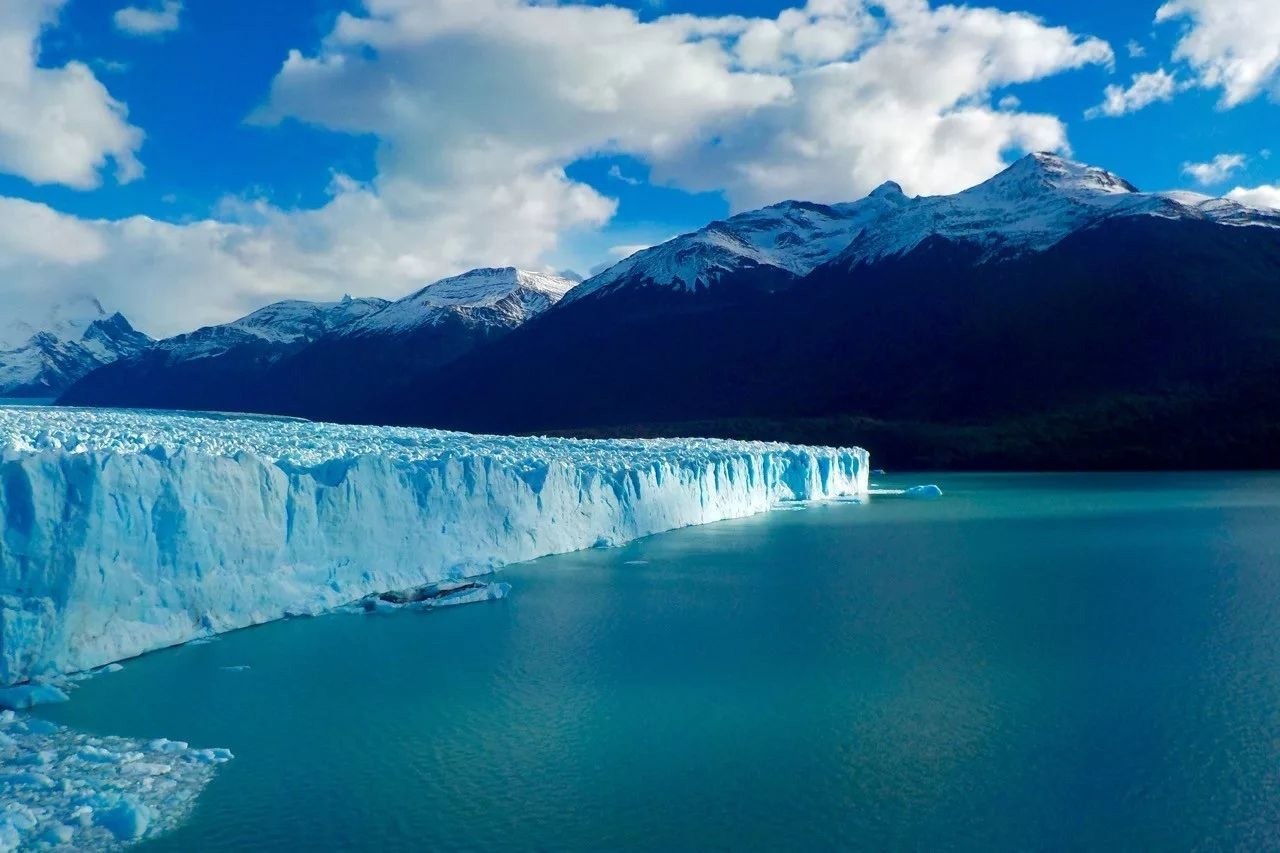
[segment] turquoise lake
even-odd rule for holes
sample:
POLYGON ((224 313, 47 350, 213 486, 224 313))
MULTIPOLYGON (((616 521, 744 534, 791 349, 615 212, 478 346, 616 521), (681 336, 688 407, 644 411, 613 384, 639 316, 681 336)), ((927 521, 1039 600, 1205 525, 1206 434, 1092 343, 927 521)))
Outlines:
POLYGON ((817 506, 664 534, 619 548, 552 557, 504 571, 514 590, 506 601, 422 613, 340 614, 275 623, 129 661, 124 671, 88 681, 66 705, 40 709, 41 715, 94 733, 179 739, 233 750, 183 828, 147 846, 151 850, 674 849, 988 848, 1015 849, 1274 847, 1280 843, 1280 474, 1170 474, 1166 475, 948 475, 892 483, 939 482, 947 496, 933 503, 878 497, 867 503, 817 506))

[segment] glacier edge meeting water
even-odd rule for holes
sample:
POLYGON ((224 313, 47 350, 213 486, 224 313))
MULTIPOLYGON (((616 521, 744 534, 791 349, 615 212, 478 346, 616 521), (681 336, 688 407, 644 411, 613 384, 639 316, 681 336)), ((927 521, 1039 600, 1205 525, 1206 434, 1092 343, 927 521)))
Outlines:
POLYGON ((759 513, 785 501, 865 496, 869 484, 867 451, 713 440, 604 441, 476 436, 427 430, 349 426, 270 418, 68 409, 0 408, 0 516, 5 524, 0 560, 0 684, 82 670, 200 637, 291 615, 314 614, 377 592, 491 571, 506 564, 595 546, 615 545, 665 530, 759 513))

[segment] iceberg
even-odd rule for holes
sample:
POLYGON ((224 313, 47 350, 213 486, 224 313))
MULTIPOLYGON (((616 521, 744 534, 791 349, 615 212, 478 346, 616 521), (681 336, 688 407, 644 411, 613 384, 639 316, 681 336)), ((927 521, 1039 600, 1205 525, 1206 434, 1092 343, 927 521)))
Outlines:
POLYGON ((907 498, 915 500, 933 500, 942 497, 943 493, 939 486, 931 484, 913 486, 905 490, 902 494, 907 498))
POLYGON ((866 496, 868 456, 864 450, 699 439, 590 441, 467 435, 430 430, 325 424, 292 419, 111 410, 0 408, 0 686, 96 667, 156 649, 282 617, 326 611, 385 591, 486 574, 506 564, 601 545, 615 545, 665 530, 759 513, 788 502, 866 496))
POLYGON ((39 705, 65 702, 69 700, 68 695, 56 685, 40 683, 30 683, 7 688, 0 688, 0 710, 25 710, 39 705))
POLYGON ((467 581, 452 579, 445 582, 435 583, 411 590, 392 591, 366 597, 360 604, 360 609, 370 613, 387 613, 406 608, 427 609, 471 603, 500 600, 509 594, 512 585, 502 582, 467 581))

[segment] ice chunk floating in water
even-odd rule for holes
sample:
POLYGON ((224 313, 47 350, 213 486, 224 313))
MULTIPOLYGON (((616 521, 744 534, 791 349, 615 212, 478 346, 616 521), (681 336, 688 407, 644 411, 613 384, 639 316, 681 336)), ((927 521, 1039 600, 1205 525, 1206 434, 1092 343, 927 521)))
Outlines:
POLYGON ((42 846, 70 845, 82 848, 102 849, 155 836, 181 823, 214 772, 215 766, 233 757, 226 749, 193 749, 186 743, 162 739, 145 742, 113 737, 92 737, 40 720, 15 716, 12 711, 0 712, 0 851, 36 849, 42 846))
POLYGON ((370 613, 391 612, 404 608, 425 609, 498 600, 506 597, 512 586, 504 582, 489 582, 452 579, 408 590, 391 591, 369 596, 360 602, 360 608, 370 613))
POLYGON ((943 491, 936 485, 917 485, 905 489, 899 488, 884 488, 873 486, 867 491, 870 496, 901 497, 913 500, 932 500, 942 497, 943 491))
POLYGON ((862 496, 868 488, 866 451, 709 440, 599 441, 475 436, 426 430, 333 425, 283 419, 61 409, 0 408, 0 678, 0 686, 47 673, 81 670, 195 638, 292 614, 314 613, 388 590, 408 589, 455 576, 476 576, 508 563, 605 544, 615 545, 659 531, 758 513, 786 501, 862 496))
POLYGON ((68 696, 60 687, 50 684, 31 683, 7 688, 0 688, 0 709, 17 710, 25 710, 39 705, 65 702, 69 700, 68 696))
POLYGON ((931 484, 919 485, 910 487, 903 492, 904 497, 916 500, 932 500, 942 497, 942 491, 939 486, 931 484))

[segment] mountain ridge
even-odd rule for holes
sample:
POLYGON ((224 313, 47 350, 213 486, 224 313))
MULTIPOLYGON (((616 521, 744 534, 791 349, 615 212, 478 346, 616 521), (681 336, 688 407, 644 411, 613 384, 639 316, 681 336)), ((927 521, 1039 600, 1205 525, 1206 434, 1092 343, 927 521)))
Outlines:
POLYGON ((577 283, 555 275, 508 268, 481 268, 432 283, 398 300, 344 298, 336 302, 279 301, 236 320, 168 338, 73 385, 62 397, 67 403, 242 410, 250 408, 292 414, 329 410, 378 377, 399 370, 420 369, 453 359, 476 345, 507 332, 556 304, 577 283))
MULTIPOLYGON (((204 385, 162 373, 160 383, 117 364, 98 370, 73 388, 64 401, 137 405, 138 388, 163 387, 151 405, 273 412, 322 419, 429 426, 484 432, 644 433, 650 423, 843 423, 851 431, 840 441, 869 444, 856 430, 903 424, 903 438, 888 445, 915 465, 993 458, 937 449, 958 435, 1005 450, 1009 465, 1071 459, 1071 441, 1101 441, 1090 464, 1125 467, 1125 456, 1185 465, 1188 446, 1203 449, 1197 465, 1280 462, 1280 444, 1268 444, 1262 413, 1280 412, 1259 376, 1280 363, 1280 304, 1271 296, 1280 267, 1280 214, 1191 193, 1145 193, 1110 171, 1039 153, 1022 159, 981 184, 951 196, 910 197, 889 181, 860 201, 837 206, 790 201, 731 217, 635 254, 563 294, 522 290, 516 270, 473 270, 456 287, 485 294, 481 308, 432 305, 429 287, 394 304, 420 322, 409 336, 331 333, 261 370, 205 377, 204 385), (1111 435, 1062 412, 1084 411, 1135 424, 1180 412, 1185 422, 1161 423, 1145 448, 1122 447, 1133 435, 1111 435), (539 311, 487 325, 475 321, 515 297, 538 300, 539 311), (1059 430, 1050 449, 1033 452, 1036 430, 1059 430), (1220 424, 1214 409, 1226 400, 1244 417, 1220 424)), ((389 305, 361 319, 362 325, 397 316, 389 305)))
POLYGON ((0 329, 0 397, 21 398, 53 398, 97 368, 140 351, 151 343, 151 339, 131 326, 126 318, 118 312, 109 314, 96 298, 88 295, 76 295, 51 307, 42 319, 34 320, 12 316, 0 329))

